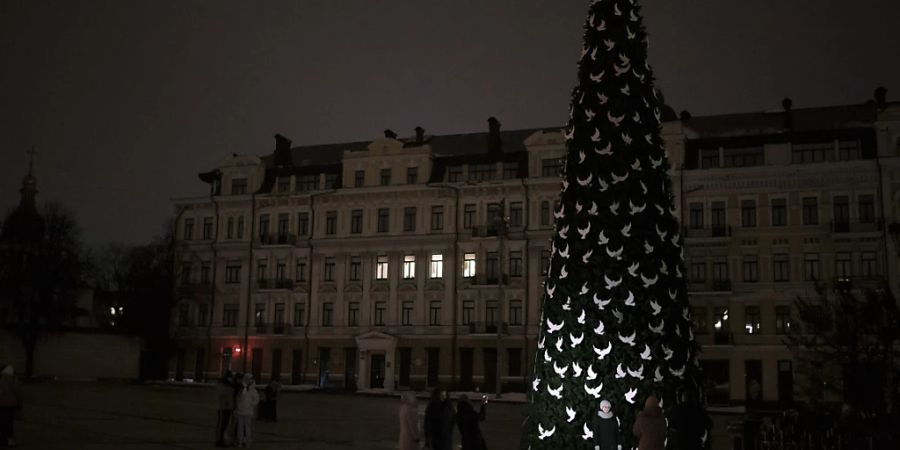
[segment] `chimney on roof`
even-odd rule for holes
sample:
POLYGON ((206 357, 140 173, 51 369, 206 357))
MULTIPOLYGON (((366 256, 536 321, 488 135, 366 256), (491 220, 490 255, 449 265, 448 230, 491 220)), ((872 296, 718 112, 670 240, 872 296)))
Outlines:
POLYGON ((417 126, 415 129, 415 144, 418 146, 422 146, 424 142, 424 134, 425 130, 421 126, 417 126))
POLYGON ((876 106, 880 112, 885 109, 887 101, 886 98, 887 89, 883 86, 880 86, 875 89, 873 96, 876 106))
POLYGON ((488 142, 488 152, 492 154, 498 154, 502 152, 502 141, 500 137, 500 131, 501 123, 494 117, 490 117, 488 120, 489 127, 488 142))
POLYGON ((276 147, 274 153, 274 161, 276 167, 287 166, 292 166, 291 147, 292 141, 286 137, 279 134, 275 134, 276 147))
POLYGON ((794 129, 793 128, 792 100, 787 97, 782 100, 782 105, 784 112, 784 124, 783 128, 790 130, 794 129))
POLYGON ((391 130, 390 129, 386 129, 385 128, 384 133, 385 138, 394 139, 398 138, 397 137, 397 134, 391 130))

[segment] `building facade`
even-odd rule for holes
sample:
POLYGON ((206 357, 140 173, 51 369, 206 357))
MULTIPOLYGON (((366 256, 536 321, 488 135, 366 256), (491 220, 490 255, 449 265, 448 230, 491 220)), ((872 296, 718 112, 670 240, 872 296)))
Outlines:
MULTIPOLYGON (((177 299, 171 331, 178 349, 170 365, 173 378, 213 378, 226 369, 252 372, 258 379, 281 378, 289 382, 353 389, 423 388, 438 385, 493 392, 525 389, 536 344, 543 277, 547 261, 566 139, 560 129, 503 131, 492 117, 487 133, 429 136, 419 127, 413 137, 399 138, 391 131, 371 142, 295 147, 278 135, 274 152, 264 157, 233 155, 199 177, 211 187, 209 196, 176 200, 177 299)), ((684 232, 689 289, 713 402, 791 401, 797 372, 782 335, 791 323, 791 304, 798 294, 810 293, 814 280, 866 286, 887 280, 897 289, 897 252, 885 225, 900 216, 900 106, 882 102, 863 105, 691 118, 663 122, 663 131, 684 232)))

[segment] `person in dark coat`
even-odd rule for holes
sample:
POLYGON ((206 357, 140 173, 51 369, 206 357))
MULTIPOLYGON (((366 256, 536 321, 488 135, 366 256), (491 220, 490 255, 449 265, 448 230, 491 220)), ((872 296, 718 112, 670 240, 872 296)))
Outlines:
POLYGON ((446 391, 440 388, 435 388, 432 394, 431 400, 427 406, 424 421, 424 427, 426 443, 427 448, 434 450, 452 450, 453 430, 455 423, 455 415, 453 407, 450 401, 448 400, 446 391))
POLYGON ((12 365, 0 366, 0 447, 11 447, 15 446, 14 424, 16 415, 21 410, 23 402, 22 392, 14 373, 14 368, 12 365))
POLYGON ((632 431, 638 442, 638 450, 665 450, 666 424, 657 397, 651 395, 646 399, 643 411, 639 413, 637 418, 634 423, 632 431))
POLYGON ((483 396, 478 413, 476 413, 466 394, 460 394, 457 406, 457 423, 461 436, 462 450, 486 450, 486 444, 479 427, 479 422, 485 420, 485 406, 487 402, 487 398, 483 396))
POLYGON ((232 415, 234 408, 234 391, 231 371, 226 371, 216 388, 217 404, 217 415, 216 438, 215 444, 218 448, 227 446, 226 438, 228 429, 232 419, 232 415))
POLYGON ((594 447, 595 450, 619 450, 619 422, 612 411, 610 402, 605 399, 601 401, 599 412, 592 418, 592 427, 594 447))
POLYGON ((710 419, 703 409, 693 391, 682 391, 679 395, 679 403, 673 408, 670 423, 674 431, 673 447, 677 450, 691 450, 704 449, 709 447, 708 431, 711 426, 710 419))

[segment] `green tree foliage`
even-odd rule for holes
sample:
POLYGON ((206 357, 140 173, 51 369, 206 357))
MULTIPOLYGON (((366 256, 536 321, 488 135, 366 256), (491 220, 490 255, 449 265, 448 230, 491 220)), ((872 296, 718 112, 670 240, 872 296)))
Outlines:
MULTIPOLYGON (((609 399, 621 423, 620 441, 626 450, 637 446, 631 433, 633 422, 650 394, 661 399, 666 416, 675 408, 677 392, 686 389, 693 401, 701 403, 701 374, 683 273, 682 242, 676 218, 668 162, 660 132, 661 103, 654 89, 652 73, 647 61, 647 37, 636 1, 594 0, 584 27, 584 40, 578 72, 578 84, 571 96, 570 120, 566 129, 567 151, 554 235, 551 242, 551 262, 545 281, 537 351, 534 362, 529 407, 523 430, 523 449, 592 449, 589 427, 602 399, 609 399)), ((708 443, 706 432, 696 448, 708 443)))

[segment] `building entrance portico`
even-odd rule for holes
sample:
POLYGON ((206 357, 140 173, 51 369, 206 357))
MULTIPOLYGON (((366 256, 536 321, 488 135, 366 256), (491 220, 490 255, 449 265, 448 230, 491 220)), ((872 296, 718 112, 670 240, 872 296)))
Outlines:
POLYGON ((376 331, 371 331, 355 337, 359 353, 358 389, 383 389, 389 391, 394 391, 395 382, 393 365, 395 357, 397 338, 388 334, 376 331))

